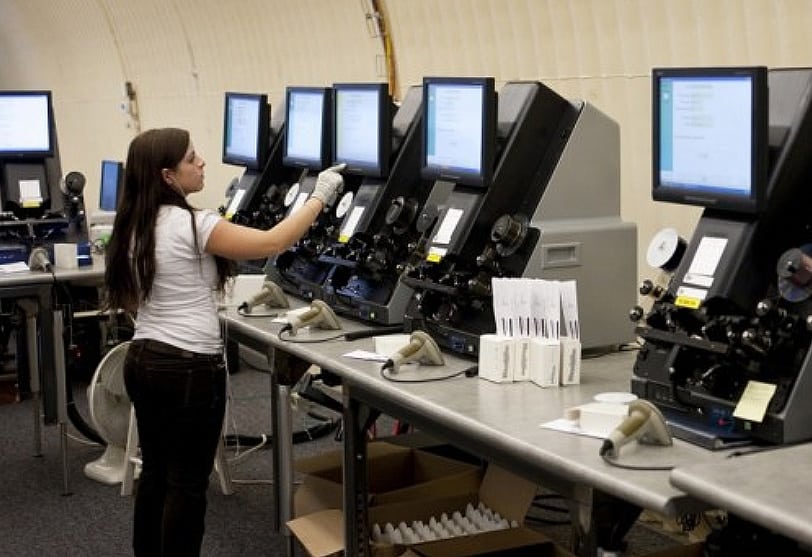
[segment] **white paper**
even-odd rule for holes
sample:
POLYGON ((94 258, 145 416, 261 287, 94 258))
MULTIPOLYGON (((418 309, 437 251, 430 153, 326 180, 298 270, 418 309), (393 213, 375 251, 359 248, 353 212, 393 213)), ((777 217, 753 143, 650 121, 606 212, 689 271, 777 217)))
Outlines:
POLYGON ((0 264, 0 273, 10 273, 21 272, 30 270, 28 266, 25 262, 14 262, 12 263, 0 264))
POLYGON ((554 340, 558 340, 560 336, 561 302, 560 290, 558 281, 543 281, 545 305, 545 312, 544 316, 545 326, 545 337, 554 340))
POLYGON ((357 226, 366 208, 362 206, 355 206, 350 214, 346 219, 340 233, 339 240, 345 243, 355 232, 357 226))
POLYGON ((229 218, 236 212, 240 204, 240 203, 246 192, 244 189, 238 189, 235 193, 229 206, 226 212, 226 217, 229 218))
POLYGON ((386 362, 389 358, 389 356, 384 355, 374 352, 362 350, 354 350, 345 354, 342 356, 350 358, 371 361, 386 362))
POLYGON ((713 276, 728 242, 727 238, 703 237, 695 253, 688 272, 693 274, 713 276))
POLYGON ((561 297, 561 305, 564 322, 564 329, 569 337, 575 339, 580 339, 580 333, 579 316, 577 298, 577 284, 575 280, 560 281, 559 286, 561 297))
POLYGON ((492 294, 495 324, 495 330, 499 335, 507 336, 508 327, 507 323, 510 317, 508 307, 509 302, 506 298, 509 291, 507 278, 492 278, 491 282, 492 288, 492 294))
POLYGON ((36 201, 41 202, 42 200, 40 189, 40 180, 20 180, 19 182, 20 196, 21 203, 28 201, 36 201))
POLYGON ((447 211, 439 228, 433 239, 433 243, 444 244, 449 244, 452 236, 458 224, 464 213, 463 209, 449 208, 447 211))

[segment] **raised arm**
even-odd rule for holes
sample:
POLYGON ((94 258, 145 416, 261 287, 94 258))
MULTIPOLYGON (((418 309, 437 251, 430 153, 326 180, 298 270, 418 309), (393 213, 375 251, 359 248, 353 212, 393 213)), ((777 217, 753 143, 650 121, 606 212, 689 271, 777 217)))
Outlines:
POLYGON ((342 164, 324 170, 319 175, 313 193, 301 207, 271 229, 265 231, 235 224, 223 219, 212 230, 205 248, 206 252, 235 260, 256 259, 278 254, 292 246, 297 240, 303 236, 322 211, 333 204, 343 185, 343 179, 339 173, 346 166, 342 164))

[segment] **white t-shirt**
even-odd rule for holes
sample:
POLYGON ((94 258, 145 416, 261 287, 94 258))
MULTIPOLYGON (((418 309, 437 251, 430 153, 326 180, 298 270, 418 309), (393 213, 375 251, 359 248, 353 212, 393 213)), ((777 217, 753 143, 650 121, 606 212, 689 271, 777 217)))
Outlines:
POLYGON ((188 350, 200 353, 217 353, 223 349, 216 306, 217 271, 213 256, 203 251, 213 229, 221 217, 212 210, 197 210, 195 214, 199 250, 195 250, 190 214, 187 210, 174 206, 162 206, 158 214, 156 225, 156 270, 150 297, 139 304, 133 339, 154 339, 188 350))

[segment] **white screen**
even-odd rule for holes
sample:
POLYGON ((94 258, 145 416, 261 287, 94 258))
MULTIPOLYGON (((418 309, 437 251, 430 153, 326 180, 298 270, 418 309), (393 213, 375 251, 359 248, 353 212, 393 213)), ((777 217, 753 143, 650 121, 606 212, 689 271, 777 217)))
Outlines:
POLYGON ((453 168, 476 172, 481 172, 483 116, 483 91, 480 85, 452 84, 430 84, 428 91, 428 110, 426 163, 431 166, 453 168))
POLYGON ((662 142, 660 177, 663 184, 690 184, 700 188, 711 188, 728 192, 748 195, 751 190, 752 128, 752 81, 748 78, 671 79, 662 93, 661 106, 670 107, 670 114, 666 116, 665 122, 671 122, 671 137, 662 142))
POLYGON ((50 151, 50 137, 48 97, 44 95, 0 95, 0 152, 41 152, 46 153, 50 151))
POLYGON ((379 164, 378 157, 379 127, 379 91, 351 89, 337 89, 335 93, 336 97, 336 127, 335 160, 340 161, 359 162, 375 166, 379 164))
POLYGON ((225 150, 227 156, 254 160, 257 155, 258 140, 257 135, 259 129, 260 107, 258 100, 238 97, 229 97, 227 121, 229 125, 226 131, 226 145, 225 150))
POLYGON ((324 96, 322 92, 291 92, 287 109, 286 136, 287 156, 316 161, 321 159, 323 119, 323 108, 324 96))

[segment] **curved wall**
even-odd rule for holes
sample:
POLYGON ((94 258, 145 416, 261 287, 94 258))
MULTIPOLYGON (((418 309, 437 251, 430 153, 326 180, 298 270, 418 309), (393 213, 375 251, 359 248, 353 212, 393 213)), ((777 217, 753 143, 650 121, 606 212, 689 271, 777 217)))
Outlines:
POLYGON ((392 81, 397 96, 425 75, 493 75, 499 84, 514 79, 539 79, 566 97, 587 100, 619 122, 621 130, 622 217, 639 225, 639 275, 651 275, 642 256, 653 233, 668 225, 690 238, 698 209, 650 202, 650 69, 659 66, 726 65, 809 66, 812 49, 812 2, 798 0, 293 0, 3 0, 0 5, 0 89, 46 88, 54 91, 63 171, 80 170, 88 176, 88 207, 96 201, 101 158, 124 159, 128 142, 138 128, 174 125, 188 128, 207 161, 207 189, 193 199, 197 205, 215 207, 222 203, 224 187, 241 169, 220 164, 223 91, 268 92, 273 106, 281 102, 285 86, 327 84, 337 81, 392 81), (394 73, 388 76, 383 43, 374 33, 373 3, 379 6, 389 33, 394 73), (137 96, 137 119, 126 112, 125 82, 131 82, 137 96))

